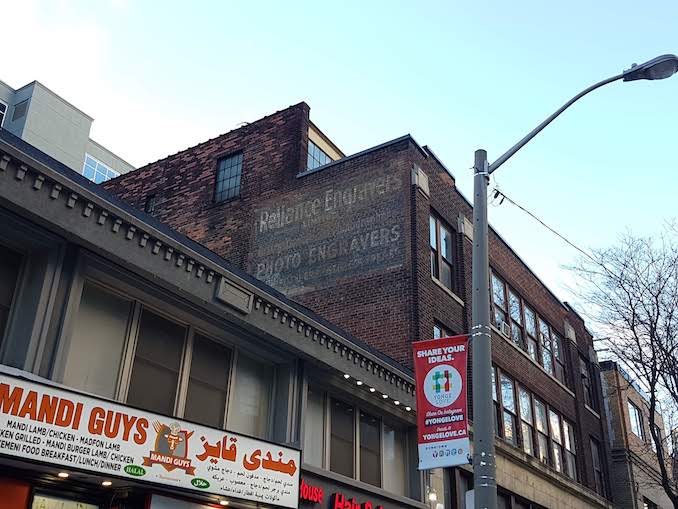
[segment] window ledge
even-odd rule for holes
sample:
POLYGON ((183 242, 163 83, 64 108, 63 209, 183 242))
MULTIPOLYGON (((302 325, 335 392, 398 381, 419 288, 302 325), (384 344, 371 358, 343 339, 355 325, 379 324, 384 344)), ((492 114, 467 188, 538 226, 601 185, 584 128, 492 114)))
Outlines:
POLYGON ((601 417, 599 413, 591 407, 589 405, 585 404, 584 407, 596 417, 600 420, 601 417))
POLYGON ((511 339, 507 337, 502 333, 493 325, 491 325, 491 330, 493 331, 502 338, 506 341, 514 348, 530 361, 533 365, 537 367, 570 395, 575 398, 575 393, 559 380, 549 373, 539 364, 532 359, 527 352, 514 343, 511 339))
POLYGON ((463 307, 465 306, 465 302, 452 291, 440 282, 439 280, 432 276, 431 279, 434 283, 444 291, 451 297, 460 305, 463 307))
POLYGON ((390 500, 397 503, 406 505, 413 508, 422 509, 429 509, 429 506, 416 500, 389 492, 381 488, 331 471, 304 463, 301 464, 301 469, 310 473, 327 478, 339 483, 345 484, 360 490, 373 493, 379 496, 390 500))

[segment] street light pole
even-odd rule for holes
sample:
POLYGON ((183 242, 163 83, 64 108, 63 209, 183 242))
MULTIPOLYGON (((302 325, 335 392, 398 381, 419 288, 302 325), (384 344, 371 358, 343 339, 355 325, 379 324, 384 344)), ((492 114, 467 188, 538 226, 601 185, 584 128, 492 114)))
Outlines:
POLYGON ((678 58, 674 55, 662 55, 640 65, 635 65, 622 73, 594 84, 576 95, 529 133, 493 163, 489 165, 486 150, 476 150, 474 165, 473 241, 472 264, 472 328, 471 332, 472 360, 473 429, 474 505, 475 509, 495 509, 497 505, 495 449, 494 444, 494 425, 492 393, 492 371, 490 305, 490 289, 488 241, 487 192, 489 176, 563 112, 579 99, 596 89, 618 80, 628 81, 665 79, 678 72, 678 58))

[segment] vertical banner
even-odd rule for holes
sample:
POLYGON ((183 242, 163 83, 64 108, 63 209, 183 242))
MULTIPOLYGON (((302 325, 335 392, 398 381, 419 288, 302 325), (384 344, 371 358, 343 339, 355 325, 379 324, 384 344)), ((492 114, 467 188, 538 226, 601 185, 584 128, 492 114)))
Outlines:
POLYGON ((457 336, 413 343, 414 363, 416 384, 419 466, 420 470, 465 464, 469 462, 470 446, 468 434, 467 405, 467 360, 468 336, 457 336))

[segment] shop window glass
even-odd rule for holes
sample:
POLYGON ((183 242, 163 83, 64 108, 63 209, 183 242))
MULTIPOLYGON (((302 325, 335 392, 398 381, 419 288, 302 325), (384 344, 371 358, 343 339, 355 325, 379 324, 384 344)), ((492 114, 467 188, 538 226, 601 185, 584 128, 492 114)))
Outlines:
POLYGON ((230 367, 230 351, 223 346, 197 333, 194 338, 190 371, 184 415, 186 419, 217 428, 223 428, 226 408, 230 367))
POLYGON ((406 495, 406 445, 407 439, 404 432, 400 429, 384 423, 383 432, 384 467, 383 478, 383 486, 387 491, 401 495, 406 495))
POLYGON ((261 438, 266 438, 268 434, 269 410, 273 387, 274 374, 275 370, 270 366, 259 362, 243 354, 239 354, 237 359, 232 406, 228 419, 229 429, 261 438))
POLYGON ((304 462, 317 467, 323 467, 325 424, 324 399, 324 394, 316 390, 309 388, 307 395, 304 434, 304 443, 303 447, 304 457, 304 462))
POLYGON ((77 315, 66 355, 64 373, 62 381, 65 385, 108 398, 115 398, 121 363, 132 307, 132 302, 89 282, 85 282, 77 315))
POLYGON ((381 424, 380 419, 364 412, 360 412, 360 477, 361 481, 377 486, 381 486, 381 445, 380 434, 381 424))
POLYGON ((445 484, 444 480, 445 472, 442 468, 437 468, 429 470, 428 484, 427 489, 426 498, 430 505, 434 509, 444 509, 446 496, 445 489, 445 484))
POLYGON ((173 415, 179 378, 179 374, 186 333, 186 328, 162 317, 144 308, 141 315, 139 326, 139 330, 127 401, 131 405, 162 414, 173 415))
POLYGON ((0 247, 0 341, 3 338, 8 319, 21 265, 22 258, 20 254, 1 246, 0 247))
POLYGON ((32 502, 31 509, 99 509, 99 506, 82 502, 77 500, 51 496, 38 494, 34 494, 32 502))
POLYGON ((331 419, 330 470, 349 477, 353 477, 354 473, 354 408, 351 406, 336 400, 332 400, 331 405, 331 419))

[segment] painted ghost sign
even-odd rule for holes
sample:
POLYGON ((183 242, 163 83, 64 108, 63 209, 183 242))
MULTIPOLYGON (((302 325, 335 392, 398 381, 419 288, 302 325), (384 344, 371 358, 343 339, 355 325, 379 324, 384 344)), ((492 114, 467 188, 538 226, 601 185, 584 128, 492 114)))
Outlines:
POLYGON ((334 183, 320 188, 293 192, 270 201, 255 210, 253 249, 248 261, 249 271, 257 278, 289 295, 299 294, 331 286, 338 280, 380 271, 402 265, 404 260, 404 201, 406 197, 403 187, 406 183, 401 176, 393 172, 381 174, 366 173, 359 178, 334 183))

